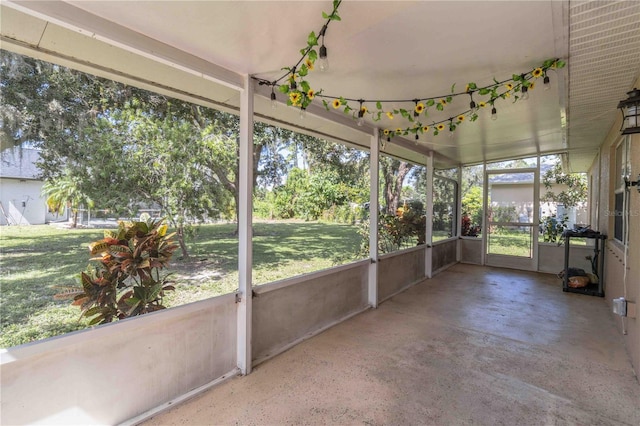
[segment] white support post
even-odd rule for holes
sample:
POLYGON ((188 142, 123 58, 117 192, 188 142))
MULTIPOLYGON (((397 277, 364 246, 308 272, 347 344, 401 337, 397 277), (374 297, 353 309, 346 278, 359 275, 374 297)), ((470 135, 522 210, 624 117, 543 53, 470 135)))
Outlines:
POLYGON ((540 268, 539 264, 540 260, 538 255, 539 251, 539 243, 540 203, 540 169, 541 165, 540 162, 541 158, 538 154, 537 161, 537 167, 534 176, 534 192, 533 196, 534 200, 533 207, 533 225, 532 232, 533 258, 535 261, 534 267, 537 272, 540 268))
POLYGON ((485 265, 489 234, 488 223, 488 214, 489 182, 487 172, 487 164, 484 160, 482 174, 483 172, 483 200, 481 229, 482 241, 481 261, 481 265, 485 265))
POLYGON ((251 370, 252 352, 251 346, 252 330, 252 218, 253 146, 253 116, 254 96, 253 83, 249 76, 245 75, 242 80, 244 88, 241 93, 240 110, 239 173, 239 215, 238 219, 239 253, 238 263, 239 271, 239 292, 237 327, 237 366, 243 375, 249 374, 251 370))
POLYGON ((433 273, 432 266, 432 238, 433 216, 433 177, 434 173, 433 164, 433 152, 429 152, 426 163, 427 171, 427 193, 425 218, 426 222, 426 240, 427 248, 425 252, 425 275, 427 278, 431 278, 433 273))
POLYGON ((369 216, 370 225, 369 244, 370 248, 369 252, 370 258, 368 285, 368 304, 375 309, 378 305, 378 216, 379 208, 378 204, 379 196, 379 148, 380 144, 379 137, 379 130, 375 127, 371 137, 370 158, 370 193, 369 216))
POLYGON ((456 255, 456 261, 460 263, 462 256, 462 245, 461 241, 462 231, 461 227, 462 211, 462 173, 463 169, 462 166, 458 166, 458 173, 457 186, 456 197, 457 201, 456 212, 456 234, 457 238, 456 255))

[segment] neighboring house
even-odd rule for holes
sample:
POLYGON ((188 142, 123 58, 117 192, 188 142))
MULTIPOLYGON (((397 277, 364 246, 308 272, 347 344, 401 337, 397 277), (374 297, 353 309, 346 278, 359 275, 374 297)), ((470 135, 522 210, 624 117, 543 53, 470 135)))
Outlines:
POLYGON ((58 220, 65 216, 59 216, 54 213, 49 213, 46 204, 46 199, 42 194, 43 181, 38 178, 38 170, 35 164, 39 158, 39 151, 34 149, 15 147, 0 151, 0 225, 28 225, 43 224, 53 220, 58 220))
MULTIPOLYGON (((500 206, 504 207, 508 206, 512 206, 516 207, 516 214, 521 222, 533 221, 533 202, 530 201, 530 196, 533 192, 533 182, 529 181, 517 181, 503 182, 499 181, 491 183, 491 197, 490 202, 492 206, 496 207, 500 206)), ((573 207, 565 209, 563 205, 552 202, 546 202, 540 201, 540 220, 548 216, 556 216, 559 220, 564 216, 568 217, 567 225, 570 229, 576 224, 582 225, 589 224, 588 215, 588 211, 586 203, 573 207)), ((566 189, 566 185, 554 185, 551 191, 557 193, 566 189)), ((541 197, 548 191, 541 183, 540 188, 540 195, 541 197)))

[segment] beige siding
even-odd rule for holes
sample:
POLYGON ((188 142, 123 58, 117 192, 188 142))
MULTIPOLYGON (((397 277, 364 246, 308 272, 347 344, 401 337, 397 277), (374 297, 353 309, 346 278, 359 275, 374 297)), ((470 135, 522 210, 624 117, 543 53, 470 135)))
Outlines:
MULTIPOLYGON (((597 211, 592 210, 592 218, 598 217, 599 229, 609 235, 605 259, 606 281, 605 295, 607 303, 611 304, 612 299, 624 296, 629 302, 637 307, 640 294, 640 195, 634 187, 629 195, 630 205, 628 252, 625 259, 625 250, 624 246, 613 240, 614 226, 614 215, 609 213, 614 210, 615 164, 615 148, 621 137, 619 131, 621 120, 617 120, 600 150, 600 158, 595 160, 589 172, 592 177, 592 182, 599 183, 599 203, 597 211), (626 282, 625 286, 625 263, 627 265, 626 282)), ((640 373, 640 318, 625 318, 624 325, 627 333, 624 337, 636 374, 640 373)), ((631 170, 634 181, 640 172, 640 133, 631 136, 631 170)), ((621 332, 623 327, 623 320, 616 321, 621 332)), ((635 85, 640 88, 640 78, 635 85)))

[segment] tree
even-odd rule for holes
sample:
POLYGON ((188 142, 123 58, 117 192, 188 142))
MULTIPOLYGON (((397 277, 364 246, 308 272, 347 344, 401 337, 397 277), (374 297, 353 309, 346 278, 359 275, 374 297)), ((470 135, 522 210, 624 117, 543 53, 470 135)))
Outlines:
MULTIPOLYGON (((18 145, 27 142, 38 144, 45 138, 56 142, 61 149, 61 154, 72 151, 72 142, 70 148, 62 149, 80 135, 87 122, 99 110, 101 94, 111 91, 113 87, 108 81, 84 73, 74 72, 66 68, 3 50, 0 50, 0 127, 3 142, 3 146, 18 145)), ((54 169, 56 174, 60 173, 61 169, 54 169)))
POLYGON ((542 197, 542 201, 553 202, 564 205, 565 208, 575 207, 579 204, 587 201, 587 192, 588 188, 586 175, 582 173, 565 173, 562 169, 561 162, 558 160, 551 168, 544 173, 543 178, 543 183, 547 191, 542 197), (564 185, 566 188, 557 193, 551 190, 556 185, 564 185))
POLYGON ((47 181, 43 186, 43 192, 47 197, 47 204, 49 211, 54 212, 62 213, 67 206, 73 212, 72 227, 77 227, 78 213, 80 207, 85 206, 92 208, 94 205, 93 201, 81 191, 79 182, 77 177, 72 175, 66 170, 64 175, 55 181, 47 181))
POLYGON ((482 195, 482 187, 478 186, 471 186, 467 191, 462 198, 462 213, 468 216, 470 220, 472 225, 480 225, 482 222, 483 204, 482 195))
POLYGON ((382 156, 380 159, 380 170, 383 180, 383 193, 385 204, 385 209, 387 213, 392 215, 395 214, 398 208, 403 184, 405 178, 414 166, 413 164, 395 159, 387 156, 382 156))
MULTIPOLYGON (((8 52, 1 51, 2 102, 0 123, 3 139, 15 144, 28 143, 41 149, 41 161, 38 165, 43 179, 53 188, 59 180, 72 176, 76 191, 96 201, 100 207, 119 212, 134 212, 144 204, 160 207, 171 223, 178 228, 178 238, 185 258, 188 254, 184 239, 184 226, 190 221, 227 214, 230 210, 237 209, 238 173, 238 121, 237 117, 48 63, 8 52)), ((265 126, 257 126, 259 136, 254 153, 254 170, 259 159, 262 146, 269 140, 265 126)))

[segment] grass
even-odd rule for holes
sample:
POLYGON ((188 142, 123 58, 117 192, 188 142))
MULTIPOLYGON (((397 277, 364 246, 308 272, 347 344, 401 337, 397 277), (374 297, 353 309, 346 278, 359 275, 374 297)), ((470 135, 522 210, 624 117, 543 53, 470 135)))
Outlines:
MULTIPOLYGON (((71 306, 69 301, 55 301, 52 296, 57 292, 54 286, 74 284, 76 275, 87 267, 89 256, 86 244, 102 237, 104 231, 92 229, 60 229, 46 225, 0 228, 0 328, 0 347, 9 347, 86 328, 87 321, 79 318, 79 309, 71 306)), ((355 226, 329 223, 281 221, 255 223, 253 230, 253 284, 258 285, 327 268, 353 258, 360 245, 360 237, 355 226)), ((238 284, 238 244, 234 224, 217 224, 194 227, 194 234, 188 243, 191 255, 189 259, 182 259, 177 251, 169 267, 176 281, 176 291, 169 293, 165 300, 166 307, 176 306, 235 291, 238 284)), ((529 256, 529 233, 491 234, 491 253, 529 256)), ((434 240, 446 238, 445 233, 434 235, 434 240)))
MULTIPOLYGON (((102 237, 103 231, 92 229, 60 229, 50 226, 0 227, 0 284, 0 320, 1 328, 0 347, 9 347, 85 328, 87 321, 79 318, 79 309, 71 306, 69 301, 54 301, 53 296, 56 292, 54 286, 74 284, 77 274, 86 268, 89 258, 87 243, 102 237)), ((253 283, 257 285, 330 267, 347 259, 352 259, 361 242, 355 226, 312 222, 254 223, 253 264, 253 283)), ((238 244, 234 224, 200 225, 194 229, 194 235, 188 243, 190 250, 190 259, 181 259, 179 250, 175 255, 169 270, 175 273, 176 289, 165 300, 167 307, 175 306, 231 292, 237 288, 238 276, 237 268, 238 244)))
POLYGON ((532 257, 532 242, 529 230, 521 232, 515 231, 504 231, 497 233, 489 233, 488 250, 489 254, 497 254, 527 257, 532 257))

